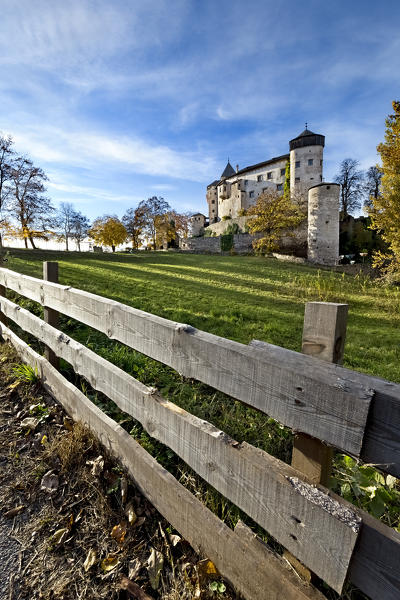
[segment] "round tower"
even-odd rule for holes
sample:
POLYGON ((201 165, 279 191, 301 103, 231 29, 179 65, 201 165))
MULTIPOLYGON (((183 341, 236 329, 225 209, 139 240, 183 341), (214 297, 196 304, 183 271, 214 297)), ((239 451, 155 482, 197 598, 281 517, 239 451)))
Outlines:
POLYGON ((321 183, 310 188, 308 192, 308 260, 311 262, 323 265, 334 265, 338 264, 339 254, 339 219, 340 197, 340 185, 335 183, 321 183))
POLYGON ((290 141, 290 188, 292 197, 299 195, 304 195, 306 199, 309 188, 322 182, 323 178, 323 150, 325 143, 325 136, 308 131, 306 123, 306 129, 298 136, 290 141))

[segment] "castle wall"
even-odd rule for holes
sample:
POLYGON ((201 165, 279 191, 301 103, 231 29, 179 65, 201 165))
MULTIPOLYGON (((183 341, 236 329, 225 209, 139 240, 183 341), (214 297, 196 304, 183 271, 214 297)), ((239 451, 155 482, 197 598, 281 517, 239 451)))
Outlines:
POLYGON ((317 264, 330 265, 334 265, 338 264, 339 254, 339 207, 340 185, 333 183, 323 183, 310 188, 308 195, 308 260, 317 264))
MULTIPOLYGON (((267 190, 276 191, 283 191, 283 187, 285 179, 286 158, 263 166, 228 178, 217 187, 218 207, 218 218, 220 219, 224 216, 230 216, 233 218, 238 217, 241 210, 247 210, 250 206, 254 205, 259 195, 267 190)), ((212 197, 209 189, 207 192, 207 200, 212 197)), ((210 219, 210 223, 214 220, 210 219)))

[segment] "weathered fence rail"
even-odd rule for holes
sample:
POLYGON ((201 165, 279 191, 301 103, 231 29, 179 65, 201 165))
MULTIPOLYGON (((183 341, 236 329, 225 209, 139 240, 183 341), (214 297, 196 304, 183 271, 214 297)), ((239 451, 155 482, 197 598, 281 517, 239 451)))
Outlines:
MULTIPOLYGON (((149 434, 167 445, 204 479, 249 515, 300 560, 335 589, 340 591, 347 576, 372 598, 394 599, 400 597, 400 535, 363 512, 356 509, 321 486, 313 487, 302 473, 246 443, 239 444, 212 425, 188 413, 73 339, 8 299, 1 297, 2 336, 11 341, 28 363, 38 365, 45 387, 62 402, 73 416, 86 422, 125 464, 140 487, 159 510, 198 549, 202 549, 247 598, 297 598, 320 598, 316 590, 290 577, 282 559, 273 555, 242 524, 233 532, 206 509, 117 425, 97 409, 44 358, 37 355, 3 323, 9 319, 44 343, 53 356, 63 358, 97 390, 101 391, 142 424, 149 434), (213 534, 199 520, 205 518, 212 522, 213 534), (247 564, 257 554, 259 569, 247 564), (238 568, 238 550, 245 564, 238 568), (183 507, 176 516, 177 501, 183 507), (161 480, 166 484, 160 495, 161 480)), ((323 440, 332 446, 371 462, 381 462, 383 470, 399 474, 400 428, 400 386, 358 373, 285 349, 255 341, 247 346, 157 317, 93 294, 0 269, 0 285, 95 328, 141 352, 266 413, 294 429, 323 440), (381 404, 391 410, 392 420, 388 422, 381 404)))

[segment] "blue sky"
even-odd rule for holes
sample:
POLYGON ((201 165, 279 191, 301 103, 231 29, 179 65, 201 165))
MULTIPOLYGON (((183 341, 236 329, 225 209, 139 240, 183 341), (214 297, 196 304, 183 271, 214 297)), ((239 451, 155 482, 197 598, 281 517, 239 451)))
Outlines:
POLYGON ((400 98, 400 3, 396 1, 299 1, 151 0, 0 0, 0 132, 13 135, 17 151, 28 154, 49 176, 48 194, 56 204, 66 200, 91 218, 107 213, 122 214, 130 207, 151 195, 161 195, 178 211, 206 211, 205 187, 224 170, 227 158, 242 167, 288 152, 288 140, 301 133, 307 120, 311 129, 326 136, 325 179, 332 179, 342 158, 356 157, 364 168, 377 162, 376 146, 384 137, 384 119, 391 110, 391 100, 400 98))

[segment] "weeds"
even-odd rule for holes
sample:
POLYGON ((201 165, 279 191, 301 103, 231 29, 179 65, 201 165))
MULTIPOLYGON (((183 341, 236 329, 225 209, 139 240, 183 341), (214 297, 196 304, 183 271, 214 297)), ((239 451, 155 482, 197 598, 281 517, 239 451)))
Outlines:
POLYGON ((22 363, 12 367, 12 371, 18 381, 31 384, 32 385, 37 384, 40 380, 38 369, 34 368, 29 365, 22 363))

